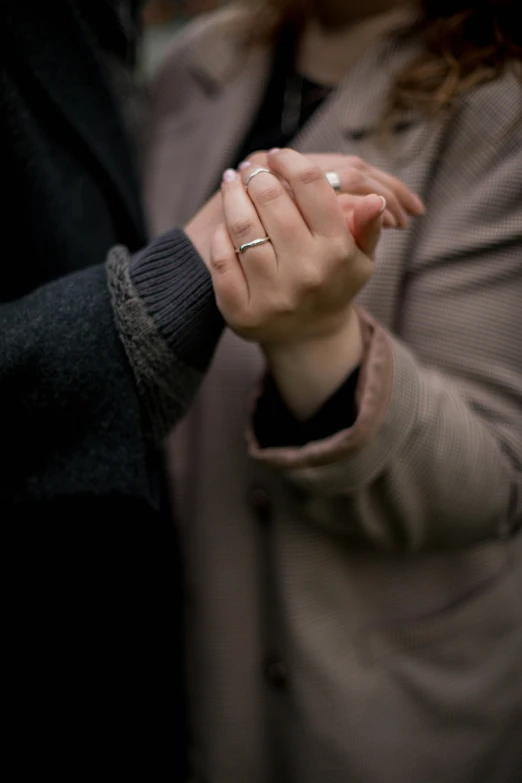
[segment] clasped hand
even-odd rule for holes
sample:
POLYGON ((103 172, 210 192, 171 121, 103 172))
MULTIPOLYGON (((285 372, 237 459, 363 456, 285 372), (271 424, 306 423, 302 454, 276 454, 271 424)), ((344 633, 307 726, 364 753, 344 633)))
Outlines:
POLYGON ((409 214, 421 214, 423 205, 402 182, 355 159, 338 156, 305 156, 286 148, 255 156, 237 171, 225 171, 221 192, 199 214, 186 229, 210 269, 218 306, 229 326, 242 337, 261 344, 281 393, 296 415, 305 418, 313 413, 362 359, 362 341, 360 327, 353 305, 354 299, 373 274, 375 252, 383 226, 403 226, 409 214), (344 190, 349 186, 353 190, 338 197, 325 177, 324 170, 334 164, 344 190), (266 237, 271 241, 237 252, 243 246, 266 237), (269 169, 252 177, 252 172, 260 167, 269 169))

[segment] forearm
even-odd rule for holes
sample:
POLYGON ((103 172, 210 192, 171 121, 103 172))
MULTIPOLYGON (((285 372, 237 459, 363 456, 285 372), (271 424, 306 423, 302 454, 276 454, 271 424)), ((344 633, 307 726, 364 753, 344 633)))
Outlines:
MULTIPOLYGON (((133 260, 136 285, 130 280, 128 255, 123 248, 115 248, 108 262, 109 288, 105 265, 96 266, 46 285, 22 299, 0 306, 0 331, 3 339, 0 355, 0 388, 2 400, 2 448, 6 464, 0 484, 0 493, 8 501, 52 498, 55 493, 76 494, 149 496, 150 458, 161 437, 182 416, 203 374, 222 329, 206 270, 187 279, 183 255, 160 257, 145 272, 145 255, 133 260)), ((185 259, 188 265, 194 260, 188 254, 185 259)))
POLYGON ((321 442, 298 448, 260 449, 255 441, 251 442, 251 455, 282 471, 289 481, 301 487, 307 498, 307 516, 359 539, 380 547, 414 550, 437 546, 466 546, 513 532, 521 508, 522 488, 521 417, 515 408, 503 422, 494 396, 456 382, 440 373, 422 368, 407 349, 376 325, 360 372, 358 417, 353 427, 321 442))

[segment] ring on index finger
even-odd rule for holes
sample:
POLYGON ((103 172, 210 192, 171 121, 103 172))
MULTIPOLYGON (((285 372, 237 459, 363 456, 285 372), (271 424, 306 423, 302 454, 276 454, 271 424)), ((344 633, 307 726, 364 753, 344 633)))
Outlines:
POLYGON ((256 176, 262 173, 272 174, 272 172, 266 168, 262 167, 258 167, 251 172, 247 178, 245 182, 245 189, 248 190, 248 186, 252 179, 256 176))

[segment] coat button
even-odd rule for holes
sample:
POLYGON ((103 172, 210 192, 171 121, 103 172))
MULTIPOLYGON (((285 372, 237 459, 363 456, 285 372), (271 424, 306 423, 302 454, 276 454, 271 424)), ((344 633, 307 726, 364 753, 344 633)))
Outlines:
POLYGON ((287 667, 283 660, 274 654, 266 655, 263 668, 265 677, 268 683, 277 688, 284 689, 288 683, 289 676, 287 667))
POLYGON ((268 524, 272 518, 272 505, 268 494, 264 488, 260 487, 253 487, 250 491, 248 500, 255 516, 260 523, 264 525, 268 524))

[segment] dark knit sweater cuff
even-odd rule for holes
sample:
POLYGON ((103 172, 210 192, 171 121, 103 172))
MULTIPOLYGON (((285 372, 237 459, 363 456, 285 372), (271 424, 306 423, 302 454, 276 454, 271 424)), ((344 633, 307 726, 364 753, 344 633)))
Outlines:
POLYGON ((186 364, 201 372, 207 368, 224 326, 224 322, 216 304, 209 272, 191 242, 181 229, 175 229, 161 236, 132 258, 129 268, 130 277, 134 287, 144 303, 160 334, 177 357, 186 364))
POLYGON ((107 262, 107 278, 116 324, 134 375, 144 417, 145 432, 158 444, 185 413, 195 394, 222 332, 224 323, 216 305, 209 273, 185 234, 179 230, 174 230, 155 241, 137 255, 130 257, 126 248, 118 246, 111 249, 107 262))

